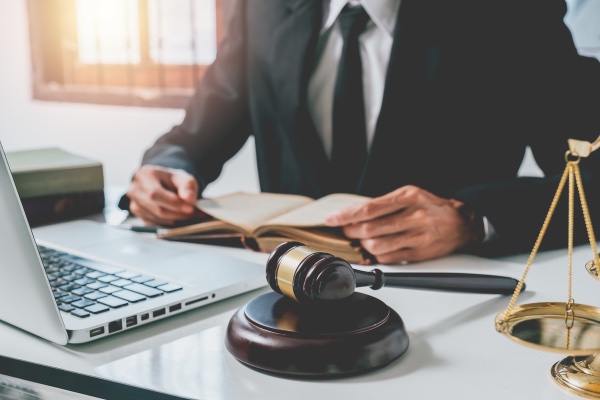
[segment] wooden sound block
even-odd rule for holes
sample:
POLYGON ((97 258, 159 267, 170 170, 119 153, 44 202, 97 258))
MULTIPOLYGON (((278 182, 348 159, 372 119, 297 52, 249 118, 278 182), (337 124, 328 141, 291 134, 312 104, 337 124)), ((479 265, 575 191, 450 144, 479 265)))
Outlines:
POLYGON ((225 343, 229 352, 242 363, 270 373, 308 377, 321 377, 354 374, 383 367, 401 356, 408 349, 409 340, 403 322, 398 314, 381 301, 368 295, 357 293, 344 300, 302 305, 273 291, 255 298, 238 310, 229 322, 225 343))

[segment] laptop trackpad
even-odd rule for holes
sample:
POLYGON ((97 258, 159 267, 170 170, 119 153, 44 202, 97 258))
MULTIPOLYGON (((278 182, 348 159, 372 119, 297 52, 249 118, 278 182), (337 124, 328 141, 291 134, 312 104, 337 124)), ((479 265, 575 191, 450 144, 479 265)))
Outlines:
POLYGON ((178 282, 183 285, 196 285, 220 287, 252 279, 264 279, 264 267, 258 264, 208 252, 201 254, 199 253, 193 257, 189 255, 177 257, 145 268, 148 273, 161 277, 168 280, 178 282))
POLYGON ((87 221, 75 221, 67 223, 37 228, 33 231, 37 238, 83 257, 87 257, 119 266, 123 268, 158 277, 187 286, 212 285, 223 286, 254 278, 264 280, 264 265, 222 255, 202 246, 160 240, 151 235, 141 234, 128 231, 124 231, 95 222, 87 221))
POLYGON ((179 246, 175 243, 164 242, 156 243, 156 238, 148 238, 140 237, 126 242, 110 242, 93 245, 84 246, 79 249, 87 255, 119 265, 127 269, 150 275, 187 286, 209 286, 216 287, 225 286, 264 275, 264 267, 256 263, 241 260, 216 253, 202 247, 179 246))
POLYGON ((195 251, 182 247, 173 246, 163 242, 157 243, 157 239, 149 237, 129 237, 124 240, 116 240, 95 244, 76 247, 76 250, 82 253, 96 258, 115 262, 123 266, 147 267, 148 265, 159 264, 165 261, 188 254, 193 255, 195 251))

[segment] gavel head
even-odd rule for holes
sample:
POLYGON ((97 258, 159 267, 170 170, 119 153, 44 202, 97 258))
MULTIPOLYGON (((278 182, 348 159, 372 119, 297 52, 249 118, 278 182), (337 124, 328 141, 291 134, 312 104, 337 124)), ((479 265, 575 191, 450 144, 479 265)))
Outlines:
POLYGON ((270 254, 266 266, 266 279, 273 290, 300 303, 308 303, 320 300, 341 300, 349 297, 354 293, 356 286, 356 280, 354 270, 348 262, 331 254, 318 251, 299 242, 286 242, 281 244, 270 254))

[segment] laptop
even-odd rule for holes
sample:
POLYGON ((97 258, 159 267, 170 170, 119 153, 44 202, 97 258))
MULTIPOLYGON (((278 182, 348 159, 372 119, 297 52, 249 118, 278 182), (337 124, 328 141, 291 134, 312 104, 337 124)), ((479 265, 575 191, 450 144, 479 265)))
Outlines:
POLYGON ((61 345, 69 343, 85 343, 125 331, 267 285, 263 265, 223 255, 201 246, 160 240, 150 235, 119 229, 99 222, 79 220, 35 228, 31 230, 22 207, 3 148, 0 143, 0 219, 3 229, 0 239, 0 320, 61 345))

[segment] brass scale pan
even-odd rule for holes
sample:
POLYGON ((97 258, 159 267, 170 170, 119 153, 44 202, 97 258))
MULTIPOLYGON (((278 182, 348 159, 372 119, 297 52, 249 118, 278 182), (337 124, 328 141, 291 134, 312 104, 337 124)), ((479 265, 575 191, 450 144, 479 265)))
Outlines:
POLYGON ((600 351, 600 308, 576 303, 572 305, 573 312, 567 316, 565 312, 567 304, 562 302, 539 302, 514 307, 512 311, 505 319, 505 313, 500 313, 496 319, 497 326, 501 326, 500 331, 512 340, 529 347, 552 352, 571 355, 587 355, 600 351))

